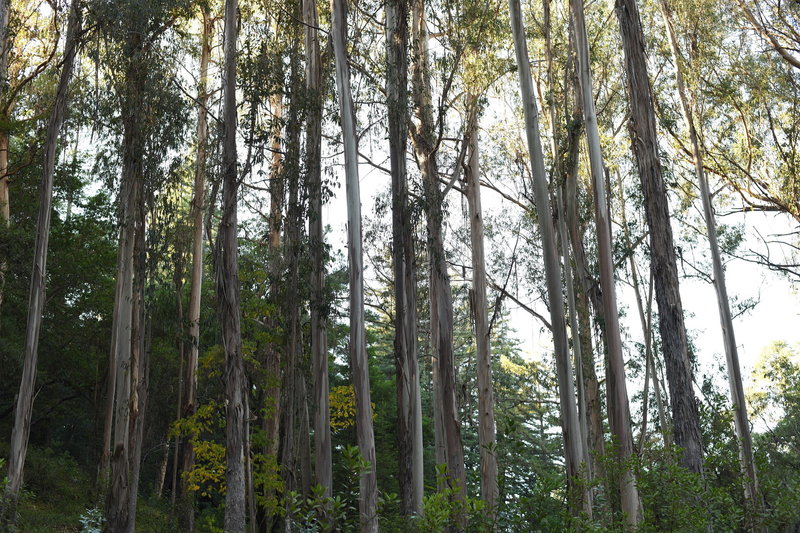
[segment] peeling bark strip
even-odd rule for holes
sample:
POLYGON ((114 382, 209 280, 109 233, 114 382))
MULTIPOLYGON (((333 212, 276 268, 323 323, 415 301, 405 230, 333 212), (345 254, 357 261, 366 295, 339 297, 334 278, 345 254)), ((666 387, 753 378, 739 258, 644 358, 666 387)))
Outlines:
POLYGON ((698 409, 693 390, 692 370, 688 355, 687 342, 667 196, 660 163, 651 88, 647 70, 643 32, 636 0, 616 0, 616 12, 619 22, 624 52, 627 87, 631 111, 630 127, 632 151, 635 157, 642 185, 647 223, 650 230, 650 245, 659 315, 659 328, 661 334, 672 408, 675 443, 683 449, 681 464, 692 472, 702 473, 703 455, 698 409))
MULTIPOLYGON (((539 131, 538 114, 532 83, 529 58, 519 0, 509 0, 511 23, 515 48, 526 129, 526 135, 533 177, 533 189, 541 234, 548 297, 550 309, 558 380, 561 418, 567 474, 570 479, 578 478, 583 458, 580 443, 580 434, 572 372, 567 343, 565 315, 561 284, 561 269, 556 248, 544 162, 539 131)), ((577 514, 581 506, 572 504, 572 511, 577 514)))
POLYGON ((58 137, 63 124, 68 98, 68 90, 74 67, 82 24, 81 0, 73 0, 70 11, 63 64, 58 84, 55 103, 47 126, 42 178, 40 186, 40 199, 29 300, 23 369, 17 401, 8 462, 8 483, 0 516, 0 527, 14 523, 18 496, 22 481, 31 423, 38 355, 38 345, 45 301, 47 270, 47 254, 50 231, 55 161, 58 137))
POLYGON ((360 190, 359 186, 355 116, 350 85, 350 72, 346 53, 347 15, 346 0, 331 0, 332 20, 332 37, 335 59, 337 89, 344 146, 348 226, 348 245, 350 304, 350 363, 355 395, 357 442, 363 459, 369 463, 369 467, 362 473, 360 481, 360 498, 359 505, 362 533, 378 532, 377 503, 377 483, 369 376, 365 334, 363 262, 361 220, 360 190))
POLYGON ((240 316, 240 287, 238 275, 237 214, 237 199, 238 193, 236 137, 237 122, 236 109, 236 53, 237 31, 237 0, 226 0, 224 14, 223 116, 224 129, 223 138, 223 206, 219 232, 219 252, 217 286, 225 362, 224 376, 226 407, 226 485, 224 527, 227 533, 244 533, 246 524, 246 504, 244 446, 244 423, 246 386, 243 364, 240 316))
POLYGON ((423 483, 423 454, 421 400, 417 354, 416 276, 415 271, 413 232, 407 187, 406 151, 408 138, 408 92, 407 88, 408 62, 407 54, 409 5, 407 0, 389 0, 386 5, 387 97, 390 155, 392 178, 392 206, 393 240, 392 245, 395 300, 395 337, 394 341, 398 414, 397 436, 399 459, 399 481, 402 513, 407 516, 422 513, 423 483))

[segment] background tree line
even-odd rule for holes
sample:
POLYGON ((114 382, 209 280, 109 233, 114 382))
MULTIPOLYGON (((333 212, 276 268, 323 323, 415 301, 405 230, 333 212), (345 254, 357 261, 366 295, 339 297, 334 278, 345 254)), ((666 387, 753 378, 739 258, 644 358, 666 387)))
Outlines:
POLYGON ((743 372, 733 319, 755 303, 737 300, 737 280, 726 280, 726 263, 745 260, 798 283, 800 12, 794 3, 618 0, 612 3, 388 0, 381 2, 126 0, 74 0, 70 3, 0 0, 0 363, 0 427, 5 435, 0 529, 11 531, 381 531, 795 531, 800 525, 797 425, 800 364, 795 347, 770 338, 751 378, 743 372), (722 336, 714 340, 719 358, 697 351, 679 288, 695 277, 713 284, 722 336), (524 313, 543 343, 542 354, 526 355, 510 323, 524 313), (750 225, 728 222, 735 212, 760 219, 750 225), (764 241, 753 247, 749 226, 764 241))

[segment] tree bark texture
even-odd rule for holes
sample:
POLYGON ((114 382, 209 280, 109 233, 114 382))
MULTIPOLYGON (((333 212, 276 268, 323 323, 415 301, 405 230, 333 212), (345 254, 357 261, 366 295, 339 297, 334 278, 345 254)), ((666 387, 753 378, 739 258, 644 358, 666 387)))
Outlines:
POLYGON ((330 421, 327 331, 327 314, 325 298, 324 236, 322 214, 323 197, 321 174, 322 110, 322 72, 318 26, 319 22, 316 0, 303 0, 303 19, 305 23, 306 87, 310 104, 307 117, 306 150, 307 185, 310 205, 308 216, 311 263, 311 351, 314 392, 314 454, 316 483, 323 487, 325 496, 332 496, 332 451, 330 421))
MULTIPOLYGON (((661 0, 660 5, 675 62, 677 85, 682 112, 689 135, 701 197, 712 262, 714 280, 727 365, 731 397, 734 413, 734 425, 738 442, 741 468, 744 478, 744 489, 748 510, 748 515, 758 517, 762 511, 763 505, 758 485, 756 467, 743 387, 738 353, 721 256, 718 242, 716 224, 711 195, 703 161, 703 151, 693 117, 693 98, 691 90, 687 88, 683 76, 684 67, 667 0, 661 0)), ((766 531, 757 518, 748 520, 750 529, 754 531, 766 531)))
POLYGON ((243 365, 238 267, 237 218, 237 203, 238 191, 236 137, 237 124, 236 107, 236 55, 237 29, 237 0, 226 0, 224 11, 223 120, 223 207, 219 233, 219 258, 217 262, 217 287, 225 362, 224 376, 226 407, 226 485, 224 527, 226 533, 244 533, 246 522, 246 499, 244 461, 244 416, 246 380, 243 365))
MULTIPOLYGON (((426 213, 428 237, 428 252, 430 264, 430 292, 432 303, 432 331, 435 336, 433 344, 439 379, 436 401, 441 409, 442 435, 448 482, 451 487, 459 489, 455 495, 456 499, 465 499, 467 489, 464 456, 456 397, 456 380, 453 350, 453 310, 451 290, 443 239, 443 227, 442 194, 438 184, 439 172, 431 95, 430 76, 427 40, 428 40, 423 0, 415 0, 412 9, 412 32, 414 55, 412 74, 412 90, 413 102, 418 121, 413 138, 424 186, 424 202, 426 213)), ((464 517, 458 516, 457 523, 464 525, 464 517)))
POLYGON ((660 162, 651 87, 647 71, 643 31, 636 0, 616 0, 615 8, 620 25, 625 61, 626 79, 631 112, 630 127, 632 149, 639 172, 644 196, 646 217, 650 231, 650 246, 659 316, 659 324, 671 397, 675 443, 683 449, 681 464, 692 472, 702 473, 703 454, 698 410, 693 390, 693 380, 687 342, 667 195, 660 162))
MULTIPOLYGON (((580 465, 583 460, 580 442, 580 432, 571 367, 567 343, 566 326, 561 281, 561 273, 552 221, 546 175, 539 131, 538 112, 534 96, 528 51, 519 0, 509 0, 511 23, 520 83, 527 141, 533 177, 532 185, 541 234, 548 297, 550 309, 559 390, 560 408, 567 476, 574 481, 580 474, 580 465)), ((573 500, 571 507, 573 513, 579 513, 582 507, 573 500)))
POLYGON ((360 194, 355 113, 350 84, 350 73, 346 49, 347 31, 347 0, 331 0, 332 22, 332 37, 335 59, 336 81, 344 146, 348 226, 348 252, 350 300, 350 363, 355 395, 357 440, 361 455, 369 465, 361 475, 359 507, 362 533, 378 532, 377 505, 377 486, 375 446, 372 418, 368 361, 365 333, 363 261, 360 194))
POLYGON ((47 268, 47 255, 51 221, 54 171, 58 137, 62 127, 68 99, 68 90, 74 67, 82 21, 80 0, 73 0, 70 11, 63 61, 54 104, 46 131, 42 178, 39 194, 39 208, 29 300, 23 368, 17 400, 8 461, 8 480, 5 497, 6 512, 0 517, 0 521, 7 519, 14 520, 16 504, 22 480, 31 422, 38 357, 38 345, 45 301, 47 268))
POLYGON ((480 190, 480 167, 477 98, 473 103, 469 128, 469 155, 467 171, 465 172, 472 250, 471 258, 472 264, 476 350, 478 393, 478 438, 480 449, 481 496, 486 504, 488 512, 494 514, 499 494, 497 475, 498 470, 495 452, 496 444, 493 385, 492 380, 490 331, 489 326, 487 290, 487 281, 484 246, 484 229, 480 190))
MULTIPOLYGON (((612 432, 616 440, 618 458, 622 466, 628 462, 633 452, 630 412, 627 390, 614 276, 610 214, 608 206, 603 156, 601 149, 598 123, 594 103, 588 40, 584 15, 583 0, 570 0, 575 35, 578 75, 594 193, 595 221, 597 233, 605 333, 608 347, 608 398, 612 432)), ((619 485, 621 506, 629 528, 634 529, 641 519, 641 505, 633 473, 629 468, 621 467, 619 485)))
POLYGON ((393 232, 392 249, 394 276, 395 319, 395 337, 394 342, 398 415, 397 435, 399 463, 399 479, 402 513, 407 516, 421 513, 423 492, 422 429, 421 400, 418 365, 415 256, 413 237, 413 226, 408 198, 408 179, 406 161, 408 134, 408 28, 409 6, 408 0, 391 0, 386 3, 387 97, 390 155, 392 178, 392 224, 393 232))

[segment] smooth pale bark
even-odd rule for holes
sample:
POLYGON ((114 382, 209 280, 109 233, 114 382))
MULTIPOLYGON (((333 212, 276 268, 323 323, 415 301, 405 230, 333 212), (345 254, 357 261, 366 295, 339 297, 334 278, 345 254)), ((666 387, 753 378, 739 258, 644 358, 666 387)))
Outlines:
MULTIPOLYGON (((212 33, 214 24, 208 10, 202 9, 203 31, 201 39, 201 50, 198 92, 197 148, 194 185, 194 195, 191 205, 193 228, 191 280, 188 315, 189 327, 189 348, 184 370, 184 391, 180 415, 184 418, 191 418, 197 411, 197 375, 199 352, 201 299, 203 278, 203 210, 207 157, 208 125, 207 121, 208 89, 208 69, 210 57, 212 33)), ((193 493, 188 490, 187 482, 183 479, 179 482, 180 504, 179 520, 183 531, 194 532, 194 510, 193 493)), ((190 438, 184 437, 181 452, 181 472, 186 473, 192 470, 194 465, 194 449, 190 438)))
MULTIPOLYGON (((627 464, 633 452, 633 446, 629 402, 628 398, 614 276, 610 215, 608 207, 604 167, 594 100, 589 55, 589 49, 584 16, 583 0, 570 0, 575 35, 578 75, 594 193, 595 221, 597 234, 600 275, 604 316, 604 331, 608 349, 607 358, 609 380, 607 384, 611 429, 616 441, 617 455, 621 465, 627 464)), ((629 528, 635 528, 641 519, 641 505, 633 473, 629 468, 621 467, 619 485, 621 506, 629 528)))
MULTIPOLYGON (((451 290, 444 247, 442 202, 443 198, 439 185, 439 173, 431 96, 430 73, 428 51, 428 37, 424 9, 424 0, 414 0, 412 7, 412 35, 415 58, 412 71, 412 94, 414 107, 419 123, 416 127, 413 139, 423 180, 428 237, 428 251, 430 266, 431 324, 435 362, 437 366, 438 387, 433 386, 436 393, 436 406, 440 411, 434 414, 441 416, 441 436, 447 470, 447 481, 451 487, 460 489, 454 495, 454 499, 464 499, 466 495, 466 474, 464 464, 464 456, 456 396, 456 382, 453 349, 453 310, 451 290)), ((456 520, 460 527, 465 526, 465 516, 458 516, 456 520)))
POLYGON ((0 525, 7 520, 14 522, 17 501, 22 481, 31 422, 38 357, 38 345, 45 301, 47 268, 47 254, 51 221, 54 173, 57 143, 63 122, 68 99, 68 89, 74 67, 82 21, 80 0, 73 0, 70 11, 63 62, 54 104, 46 131, 42 178, 39 191, 40 199, 29 300, 23 368, 17 400, 8 461, 8 481, 5 492, 5 511, 0 518, 0 525))
POLYGON ((487 281, 484 246, 484 229, 480 191, 480 170, 477 98, 473 98, 471 116, 469 127, 469 147, 470 153, 465 174, 470 225, 472 272, 473 276, 472 283, 473 287, 478 395, 478 440, 480 451, 481 495, 491 516, 495 514, 499 493, 497 476, 498 470, 495 452, 496 444, 493 385, 492 380, 490 331, 489 326, 487 290, 487 281))
POLYGON ((130 506, 133 487, 131 465, 132 451, 130 447, 136 436, 131 423, 133 412, 137 407, 138 361, 133 359, 138 353, 138 346, 134 347, 135 333, 134 327, 139 325, 138 307, 133 304, 137 297, 142 273, 136 273, 140 265, 136 253, 143 247, 138 235, 144 228, 144 190, 142 162, 144 147, 141 112, 147 70, 143 57, 144 39, 140 32, 130 30, 126 45, 129 52, 125 75, 128 88, 122 99, 121 111, 123 127, 121 189, 120 198, 120 235, 118 257, 118 285, 117 320, 112 326, 116 368, 115 407, 113 421, 113 448, 110 467, 111 478, 106 507, 105 532, 128 532, 133 526, 130 506))
MULTIPOLYGON (((561 269, 557 251, 552 221, 546 175, 539 131, 538 112, 534 96, 528 51, 519 0, 509 0, 510 16, 520 83, 527 142, 533 178, 532 185, 541 234, 547 289, 551 318, 559 392, 561 418, 567 474, 568 478, 575 479, 580 475, 580 464, 584 460, 580 444, 580 430, 575 399, 575 394, 567 341, 565 315, 561 284, 561 269)), ((573 501, 572 512, 579 513, 582 506, 573 501)))
MULTIPOLYGON (((582 488, 584 492, 582 498, 583 510, 591 520, 593 513, 593 501, 594 497, 592 485, 593 470, 589 444, 590 440, 587 407, 582 347, 579 337, 578 318, 567 234, 566 214, 563 200, 562 187, 556 184, 553 193, 557 207, 557 228, 563 262, 564 274, 567 296, 567 307, 569 315, 572 338, 573 360, 576 380, 580 441, 585 467, 585 482, 582 488)), ((550 0, 543 0, 543 7, 545 43, 545 53, 547 65, 547 85, 550 93, 549 104, 551 135, 551 147, 553 162, 553 175, 567 180, 568 174, 564 168, 559 140, 558 123, 556 112, 555 89, 553 77, 553 56, 552 45, 550 0)), ((578 145, 576 136, 567 135, 567 156, 577 158, 578 145), (573 150, 574 154, 568 151, 573 150)), ((569 92, 569 87, 565 85, 565 106, 569 92)), ((570 62, 566 68, 570 69, 570 62)))
POLYGON ((327 317, 325 311, 325 294, 324 237, 322 215, 321 147, 322 135, 322 90, 321 79, 322 73, 318 27, 319 23, 316 0, 303 0, 303 19, 305 24, 306 86, 309 103, 306 134, 306 152, 307 184, 310 206, 308 217, 311 263, 311 353, 314 390, 314 454, 316 483, 323 487, 325 496, 332 496, 332 451, 330 421, 327 331, 327 317))
MULTIPOLYGON (((683 117, 688 130, 703 209, 712 262, 714 281, 726 358, 736 434, 738 443, 741 468, 744 476, 744 490, 748 508, 748 515, 758 517, 763 507, 758 482, 742 380, 737 347, 718 240, 712 198, 704 168, 703 153, 694 120, 691 103, 694 99, 683 78, 684 64, 671 18, 669 6, 666 0, 661 0, 660 4, 675 62, 677 86, 683 117)), ((764 531, 765 529, 759 518, 749 521, 749 527, 754 531, 764 531)))
POLYGON ((350 72, 346 50, 347 30, 347 9, 346 0, 331 0, 332 22, 332 38, 335 60, 336 81, 344 146, 346 190, 348 223, 348 251, 350 302, 350 363, 356 403, 356 429, 358 446, 362 457, 370 465, 361 473, 359 508, 362 533, 378 532, 376 463, 368 362, 365 333, 363 263, 360 194, 355 113, 350 84, 350 72))
POLYGON ((246 384, 243 364, 240 307, 240 287, 238 275, 237 210, 238 190, 236 136, 237 125, 236 94, 237 0, 226 0, 224 12, 223 119, 223 166, 222 217, 219 230, 219 258, 217 262, 217 289, 222 332, 222 341, 225 354, 225 369, 224 374, 226 409, 226 484, 224 528, 227 533, 244 533, 246 523, 246 503, 244 447, 244 419, 246 384))
POLYGON ((651 87, 648 76, 643 32, 636 0, 616 0, 615 9, 619 22, 625 59, 626 82, 631 112, 629 124, 632 150, 634 154, 642 185, 647 223, 650 230, 650 248, 659 314, 659 325, 671 397, 675 444, 684 449, 680 463, 692 472, 702 473, 703 455, 698 409, 693 390, 693 379, 684 320, 667 195, 661 168, 651 87))
POLYGON ((409 7, 408 0, 389 0, 385 5, 386 23, 387 70, 386 84, 391 172, 392 176, 392 247, 395 306, 395 336, 394 341, 398 419, 397 432, 401 510, 405 516, 421 513, 424 489, 421 399, 419 379, 417 332, 415 255, 413 237, 413 226, 408 198, 406 155, 408 136, 408 27, 409 7))

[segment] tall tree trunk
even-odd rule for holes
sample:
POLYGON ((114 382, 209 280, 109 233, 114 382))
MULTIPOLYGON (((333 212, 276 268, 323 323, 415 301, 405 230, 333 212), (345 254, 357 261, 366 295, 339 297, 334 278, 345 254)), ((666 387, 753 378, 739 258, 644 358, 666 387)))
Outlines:
MULTIPOLYGON (((608 349, 608 392, 609 412, 613 414, 610 420, 613 434, 616 440, 618 458, 621 465, 628 463, 633 452, 630 412, 627 390, 614 276, 610 217, 607 200, 604 166, 593 93, 589 56, 589 49, 584 16, 583 0, 570 0, 576 43, 578 75, 594 192, 595 218, 597 233, 605 333, 608 349)), ((633 472, 627 467, 623 466, 620 472, 619 485, 621 505, 629 528, 635 528, 641 518, 641 506, 633 472)))
POLYGON ((40 186, 40 200, 29 301, 23 369, 17 400, 9 454, 8 477, 4 499, 5 512, 0 517, 0 526, 14 522, 19 491, 22 483, 25 460, 30 430, 38 355, 38 345, 45 301, 47 268, 47 254, 51 221, 54 171, 58 137, 62 127, 68 99, 68 90, 74 67, 82 21, 80 0, 73 0, 70 11, 63 63, 57 89, 55 103, 47 126, 43 164, 42 180, 40 186))
POLYGON ((237 125, 236 106, 236 60, 237 24, 237 0, 226 0, 224 16, 223 115, 223 209, 219 232, 220 241, 217 280, 217 287, 225 362, 224 376, 226 407, 226 484, 224 528, 227 533, 244 533, 246 524, 246 499, 244 461, 244 410, 246 382, 243 363, 238 268, 237 217, 237 204, 238 192, 236 136, 237 125))
POLYGON ((113 430, 114 438, 113 452, 111 456, 111 484, 106 506, 105 532, 127 532, 132 526, 130 510, 132 484, 131 473, 131 419, 135 404, 137 392, 134 372, 139 372, 133 357, 139 352, 133 346, 135 338, 134 320, 138 321, 134 301, 138 296, 138 281, 145 273, 136 271, 140 264, 136 256, 138 235, 144 228, 144 182, 142 162, 144 147, 141 112, 146 76, 146 68, 143 56, 144 38, 140 32, 130 31, 127 46, 130 54, 125 74, 127 85, 122 101, 123 143, 120 207, 120 231, 118 284, 117 321, 112 325, 116 367, 115 406, 113 430))
MULTIPOLYGON (((414 0, 412 12, 412 36, 416 59, 412 73, 412 91, 415 110, 419 122, 413 138, 423 179, 428 237, 428 250, 431 278, 430 282, 431 310, 437 317, 431 319, 432 332, 435 336, 434 351, 438 364, 439 387, 436 401, 441 411, 443 445, 449 485, 460 490, 455 494, 455 499, 465 499, 467 490, 464 457, 456 397, 456 381, 453 348, 453 310, 451 290, 444 247, 442 202, 443 197, 439 187, 439 174, 431 95, 427 32, 424 9, 424 0, 414 0)), ((458 516, 456 521, 464 527, 464 516, 458 516)))
POLYGON ((481 498, 485 501, 488 512, 494 515, 499 494, 497 475, 496 442, 494 408, 494 399, 491 364, 491 347, 486 287, 487 281, 484 246, 484 229, 480 191, 480 171, 477 97, 472 100, 469 130, 469 148, 470 152, 467 170, 465 174, 472 249, 473 286, 478 394, 478 415, 479 419, 478 440, 480 448, 481 498))
POLYGON ((659 158, 658 143, 650 82, 648 78, 643 31, 636 0, 616 0, 616 11, 619 21, 625 58, 626 79, 631 111, 630 127, 632 146, 642 184, 647 222, 650 229, 650 247, 659 313, 659 324, 671 397, 675 443, 683 449, 681 464, 692 472, 702 473, 703 455, 698 409, 692 386, 693 380, 683 313, 667 196, 659 158))
POLYGON ((347 0, 331 0, 332 20, 332 39, 335 58, 337 89, 344 146, 348 226, 348 254, 350 298, 350 363, 355 395, 357 440, 361 455, 369 465, 361 474, 359 507, 362 533, 378 532, 377 505, 377 486, 375 446, 372 419, 368 363, 365 334, 363 262, 360 195, 355 114, 350 85, 350 73, 346 49, 347 31, 347 0))
POLYGON ((765 531, 764 526, 759 519, 763 505, 759 489, 745 398, 743 388, 738 353, 718 240, 711 195, 703 161, 703 150, 699 140, 693 116, 693 95, 684 82, 682 57, 671 18, 669 6, 666 0, 661 0, 660 4, 675 62, 677 85, 684 120, 688 129, 703 208, 712 260, 712 265, 723 339, 725 349, 731 396, 734 412, 734 424, 738 442, 741 467, 744 477, 744 491, 748 509, 747 515, 756 517, 747 524, 754 531, 765 531))
POLYGON ((307 185, 310 205, 308 217, 311 260, 311 352, 314 393, 314 451, 316 483, 324 488, 324 496, 332 496, 332 451, 330 421, 327 330, 327 316, 325 300, 324 236, 322 216, 323 199, 321 173, 322 109, 322 72, 318 26, 319 22, 316 0, 303 0, 303 18, 305 25, 306 85, 309 108, 307 117, 306 150, 307 185))
MULTIPOLYGON (((197 150, 194 185, 194 196, 191 206, 193 225, 191 280, 188 315, 189 327, 189 349, 184 370, 184 391, 181 416, 186 419, 195 415, 197 408, 197 374, 199 354, 201 298, 203 279, 203 211, 207 159, 208 119, 208 72, 214 23, 207 9, 202 9, 203 31, 201 39, 200 73, 198 91, 197 150)), ((188 488, 188 484, 184 478, 179 481, 179 519, 182 529, 190 533, 194 531, 194 510, 193 493, 188 488)), ((181 473, 188 473, 193 469, 195 456, 191 435, 185 435, 181 449, 181 473)))
MULTIPOLYGON (((8 169, 8 159, 9 137, 8 131, 5 127, 0 129, 0 223, 6 228, 10 222, 10 203, 8 169)), ((0 93, 4 100, 7 95, 9 50, 12 42, 8 34, 8 26, 10 11, 10 0, 0 0, 0 93)), ((4 297, 5 277, 8 266, 4 258, 0 260, 0 308, 1 310, 4 297)), ((6 108, 11 109, 10 102, 6 108)), ((6 115, 3 119, 8 120, 6 115)))
MULTIPOLYGON (((565 315, 561 284, 561 271, 552 224, 549 196, 539 131, 538 114, 533 91, 530 64, 519 0, 509 0, 510 13, 525 121, 527 142, 533 177, 532 185, 541 234, 547 289, 551 318, 559 390, 561 421, 568 479, 575 480, 581 476, 580 465, 583 459, 580 443, 580 432, 571 367, 567 343, 565 315)), ((578 514, 582 507, 581 496, 573 493, 570 498, 572 513, 578 514)))
POLYGON ((420 514, 422 510, 423 484, 421 399, 417 355, 416 288, 415 257, 411 216, 408 198, 406 155, 408 135, 408 93, 407 88, 408 66, 408 23, 409 9, 408 0, 391 0, 386 4, 387 82, 387 97, 390 155, 392 178, 392 224, 393 232, 392 249, 394 274, 395 318, 395 337, 394 341, 398 414, 397 434, 399 462, 399 481, 403 515, 420 514))

